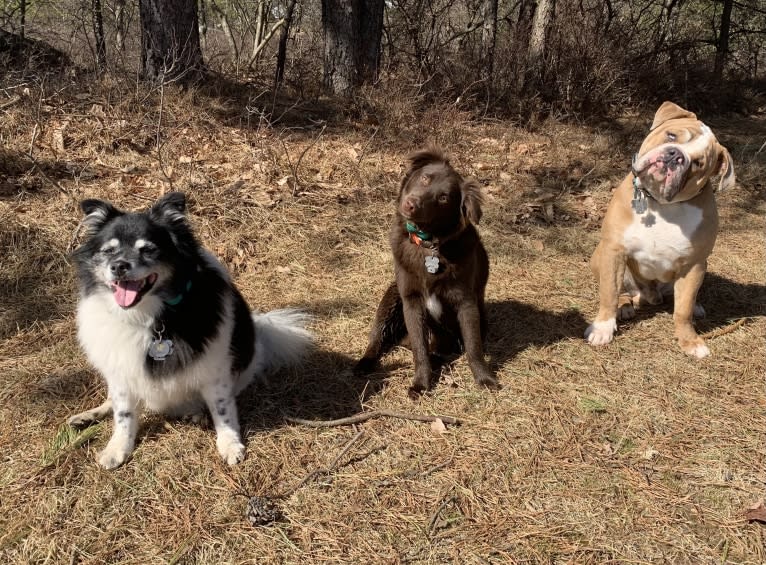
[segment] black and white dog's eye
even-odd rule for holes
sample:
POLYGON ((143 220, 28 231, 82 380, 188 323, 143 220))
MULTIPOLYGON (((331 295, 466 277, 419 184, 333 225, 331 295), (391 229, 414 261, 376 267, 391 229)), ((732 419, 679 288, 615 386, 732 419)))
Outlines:
POLYGON ((676 141, 677 137, 676 134, 668 132, 666 135, 668 140, 668 141, 672 142, 676 141))
POLYGON ((111 255, 115 253, 116 249, 115 247, 108 247, 101 249, 101 253, 105 255, 111 255))

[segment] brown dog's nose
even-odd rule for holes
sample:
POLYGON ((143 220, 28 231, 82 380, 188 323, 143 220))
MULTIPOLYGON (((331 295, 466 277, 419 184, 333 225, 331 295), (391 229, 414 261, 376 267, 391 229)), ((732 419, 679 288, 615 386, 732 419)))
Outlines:
POLYGON ((418 202, 414 198, 410 197, 406 197, 403 202, 403 210, 407 213, 411 213, 416 210, 418 206, 418 202))

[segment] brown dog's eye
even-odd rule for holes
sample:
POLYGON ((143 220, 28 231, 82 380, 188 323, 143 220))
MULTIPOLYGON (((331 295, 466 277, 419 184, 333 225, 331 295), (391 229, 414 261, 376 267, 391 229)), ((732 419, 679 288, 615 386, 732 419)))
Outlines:
POLYGON ((448 195, 444 194, 442 194, 438 196, 438 202, 441 204, 445 204, 447 203, 449 199, 448 195))
POLYGON ((693 166, 698 168, 702 166, 702 161, 698 160, 693 160, 692 163, 693 166))
POLYGON ((666 134, 668 141, 672 142, 676 141, 677 137, 676 134, 669 132, 666 134))

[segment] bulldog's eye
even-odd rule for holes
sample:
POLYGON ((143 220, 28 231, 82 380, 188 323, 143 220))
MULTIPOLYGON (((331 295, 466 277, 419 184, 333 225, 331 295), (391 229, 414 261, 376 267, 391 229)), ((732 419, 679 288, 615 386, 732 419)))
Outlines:
POLYGON ((692 163, 693 166, 697 168, 700 168, 702 165, 702 161, 700 160, 693 160, 692 163))
POLYGON ((666 134, 668 142, 669 141, 672 142, 676 141, 677 137, 677 135, 673 133, 669 132, 666 134))
POLYGON ((438 196, 438 202, 441 204, 446 204, 449 200, 449 198, 447 194, 442 194, 438 196))

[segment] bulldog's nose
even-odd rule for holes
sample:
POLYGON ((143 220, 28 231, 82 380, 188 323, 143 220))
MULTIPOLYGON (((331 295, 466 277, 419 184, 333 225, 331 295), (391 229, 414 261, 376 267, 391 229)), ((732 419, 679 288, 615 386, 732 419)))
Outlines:
POLYGON ((130 263, 126 261, 121 260, 117 260, 110 264, 110 270, 113 275, 118 276, 123 276, 131 267, 130 263))
POLYGON ((669 147, 665 153, 666 163, 670 164, 671 163, 681 165, 684 163, 684 156, 682 152, 677 148, 673 147, 669 147))

